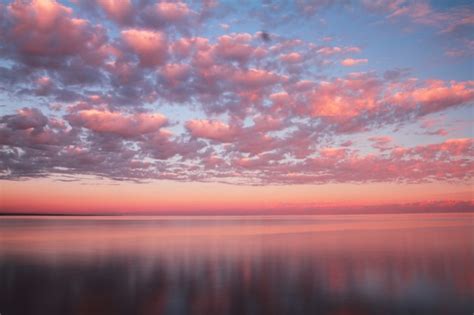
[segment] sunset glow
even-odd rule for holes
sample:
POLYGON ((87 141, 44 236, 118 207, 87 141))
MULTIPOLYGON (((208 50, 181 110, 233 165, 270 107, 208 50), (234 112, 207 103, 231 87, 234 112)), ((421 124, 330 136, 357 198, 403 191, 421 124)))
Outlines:
POLYGON ((206 1, 200 2, 160 1, 75 1, 0 1, 0 213, 125 214, 306 214, 405 212, 474 212, 473 183, 474 166, 473 115, 474 91, 473 65, 474 41, 474 9, 470 1, 320 1, 258 2, 206 1))

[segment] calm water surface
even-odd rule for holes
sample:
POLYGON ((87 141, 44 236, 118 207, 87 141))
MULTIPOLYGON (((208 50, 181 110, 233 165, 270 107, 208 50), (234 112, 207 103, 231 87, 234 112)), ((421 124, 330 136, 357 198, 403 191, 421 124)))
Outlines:
POLYGON ((5 315, 38 314, 206 314, 470 314, 474 313, 474 214, 412 214, 408 215, 380 215, 209 217, 0 217, 0 314, 5 315))

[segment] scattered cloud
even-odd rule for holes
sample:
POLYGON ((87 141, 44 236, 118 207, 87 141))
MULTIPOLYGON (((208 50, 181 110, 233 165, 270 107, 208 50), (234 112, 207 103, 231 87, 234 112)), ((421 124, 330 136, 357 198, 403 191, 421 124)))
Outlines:
POLYGON ((348 67, 354 66, 362 64, 366 64, 368 61, 368 59, 359 59, 347 58, 341 61, 341 65, 348 67))
MULTIPOLYGON (((473 176, 472 157, 473 144, 470 138, 451 134, 444 122, 426 123, 433 115, 466 108, 474 103, 474 82, 462 78, 447 80, 417 76, 408 68, 378 69, 349 73, 359 65, 372 66, 367 59, 356 57, 366 48, 325 36, 322 41, 286 37, 276 32, 248 31, 230 32, 230 23, 216 23, 219 34, 212 36, 201 30, 206 19, 227 14, 225 5, 214 2, 192 3, 160 1, 152 4, 146 1, 86 1, 73 5, 50 0, 32 0, 0 5, 0 81, 3 85, 0 92, 19 102, 0 118, 0 178, 19 179, 55 174, 94 175, 120 180, 170 179, 184 181, 209 181, 239 184, 298 184, 309 183, 466 181, 473 176), (408 145, 387 131, 424 122, 412 133, 430 139, 408 145)), ((426 2, 372 1, 363 3, 362 8, 393 22, 408 19, 415 24, 437 29, 437 34, 459 34, 472 24, 472 9, 450 8, 444 11, 436 10, 426 2)), ((264 21, 286 8, 290 9, 286 22, 299 15, 305 18, 316 15, 333 5, 347 8, 344 1, 301 1, 294 4, 269 6, 267 14, 254 16, 264 21)), ((452 57, 465 55, 465 48, 456 46, 445 53, 452 57)), ((239 30, 238 21, 232 21, 232 30, 239 30)))

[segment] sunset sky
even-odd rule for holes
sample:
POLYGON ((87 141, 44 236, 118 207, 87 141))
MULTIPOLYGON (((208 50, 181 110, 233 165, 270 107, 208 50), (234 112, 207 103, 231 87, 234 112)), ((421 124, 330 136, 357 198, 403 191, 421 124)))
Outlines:
POLYGON ((305 213, 445 211, 474 211, 473 191, 474 7, 471 1, 337 0, 261 1, 158 1, 138 0, 0 1, 0 213, 225 213, 305 213))

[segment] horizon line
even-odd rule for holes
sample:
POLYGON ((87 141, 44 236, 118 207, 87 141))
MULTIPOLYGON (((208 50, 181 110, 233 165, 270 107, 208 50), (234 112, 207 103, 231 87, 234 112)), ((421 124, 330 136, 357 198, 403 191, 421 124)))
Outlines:
POLYGON ((141 213, 90 213, 86 214, 82 213, 41 213, 21 212, 17 213, 11 212, 0 213, 0 217, 15 216, 49 216, 72 217, 93 217, 106 216, 110 217, 127 216, 208 216, 272 216, 279 215, 283 216, 300 215, 362 215, 375 214, 373 215, 382 214, 420 214, 427 213, 425 214, 464 213, 474 213, 474 209, 468 209, 462 210, 451 211, 447 210, 433 211, 416 210, 377 212, 373 211, 343 212, 338 211, 332 212, 279 212, 275 213, 263 212, 243 212, 245 213, 227 212, 223 213, 211 212, 206 213, 202 212, 185 212, 173 213, 169 212, 147 213, 139 212, 141 213))

